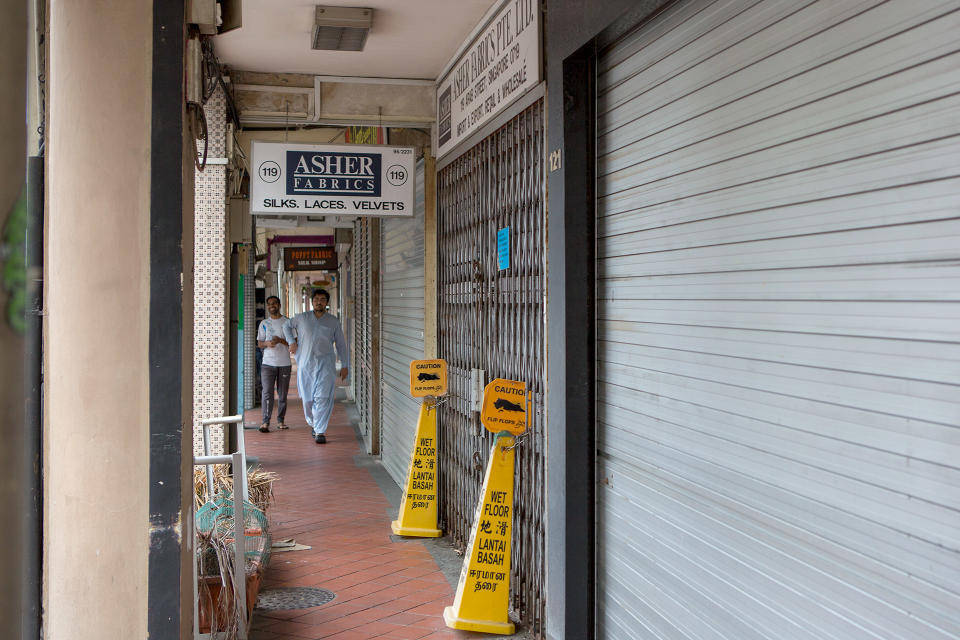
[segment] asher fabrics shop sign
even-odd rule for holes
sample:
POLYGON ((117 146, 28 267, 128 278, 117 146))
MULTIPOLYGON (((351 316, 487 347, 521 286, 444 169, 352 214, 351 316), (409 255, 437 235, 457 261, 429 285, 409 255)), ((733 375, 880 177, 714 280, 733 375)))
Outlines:
POLYGON ((326 215, 353 216, 413 216, 415 155, 413 148, 401 147, 354 145, 314 145, 252 141, 252 152, 250 212, 258 214, 321 216, 326 215))
POLYGON ((288 149, 285 153, 288 170, 286 177, 286 193, 290 195, 355 196, 367 196, 380 198, 381 194, 381 182, 379 178, 381 171, 381 159, 380 154, 360 153, 312 152, 288 149))
POLYGON ((509 0, 486 24, 465 50, 455 60, 438 84, 437 96, 438 158, 443 156, 540 81, 540 24, 539 3, 535 0, 509 0))

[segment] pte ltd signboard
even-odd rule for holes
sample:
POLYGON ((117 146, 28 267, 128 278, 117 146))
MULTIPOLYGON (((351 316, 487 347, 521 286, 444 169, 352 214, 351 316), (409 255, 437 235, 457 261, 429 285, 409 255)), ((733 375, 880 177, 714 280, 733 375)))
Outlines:
POLYGON ((285 271, 311 271, 334 270, 338 269, 337 256, 334 246, 317 246, 315 247, 283 247, 283 265, 285 271))
POLYGON ((437 156, 442 157, 529 90, 538 84, 541 78, 541 41, 540 3, 535 0, 507 0, 482 28, 461 54, 448 65, 448 70, 437 84, 437 156))
POLYGON ((415 155, 413 148, 369 145, 321 145, 294 143, 253 141, 251 145, 250 212, 256 214, 323 216, 327 215, 397 217, 412 216, 414 203, 415 155))

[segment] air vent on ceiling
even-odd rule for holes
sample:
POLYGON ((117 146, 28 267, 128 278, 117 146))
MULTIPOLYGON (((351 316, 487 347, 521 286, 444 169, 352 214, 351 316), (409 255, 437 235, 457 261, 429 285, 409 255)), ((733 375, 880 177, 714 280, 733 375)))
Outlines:
POLYGON ((373 10, 368 8, 317 6, 316 9, 312 48, 316 50, 326 50, 359 51, 363 50, 368 33, 372 25, 372 18, 373 10))

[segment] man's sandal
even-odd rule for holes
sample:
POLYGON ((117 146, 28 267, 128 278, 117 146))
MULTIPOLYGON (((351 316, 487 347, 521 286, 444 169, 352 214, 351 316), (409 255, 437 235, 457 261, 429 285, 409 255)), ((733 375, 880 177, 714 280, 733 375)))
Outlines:
POLYGON ((268 424, 264 423, 259 427, 259 431, 265 433, 266 433, 270 431, 269 426, 268 424))
POLYGON ((281 422, 282 423, 278 423, 277 428, 279 430, 285 430, 289 428, 285 424, 281 422))

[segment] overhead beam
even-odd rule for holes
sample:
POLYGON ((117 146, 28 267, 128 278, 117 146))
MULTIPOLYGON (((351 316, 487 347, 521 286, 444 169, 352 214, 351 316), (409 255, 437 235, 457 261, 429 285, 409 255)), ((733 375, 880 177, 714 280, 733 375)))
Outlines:
POLYGON ((354 124, 400 127, 405 126, 423 127, 435 121, 435 85, 429 81, 405 79, 314 76, 312 85, 307 84, 308 75, 295 74, 270 74, 232 71, 234 99, 241 123, 245 125, 263 125, 268 124, 290 126, 324 124, 344 126, 354 124))

